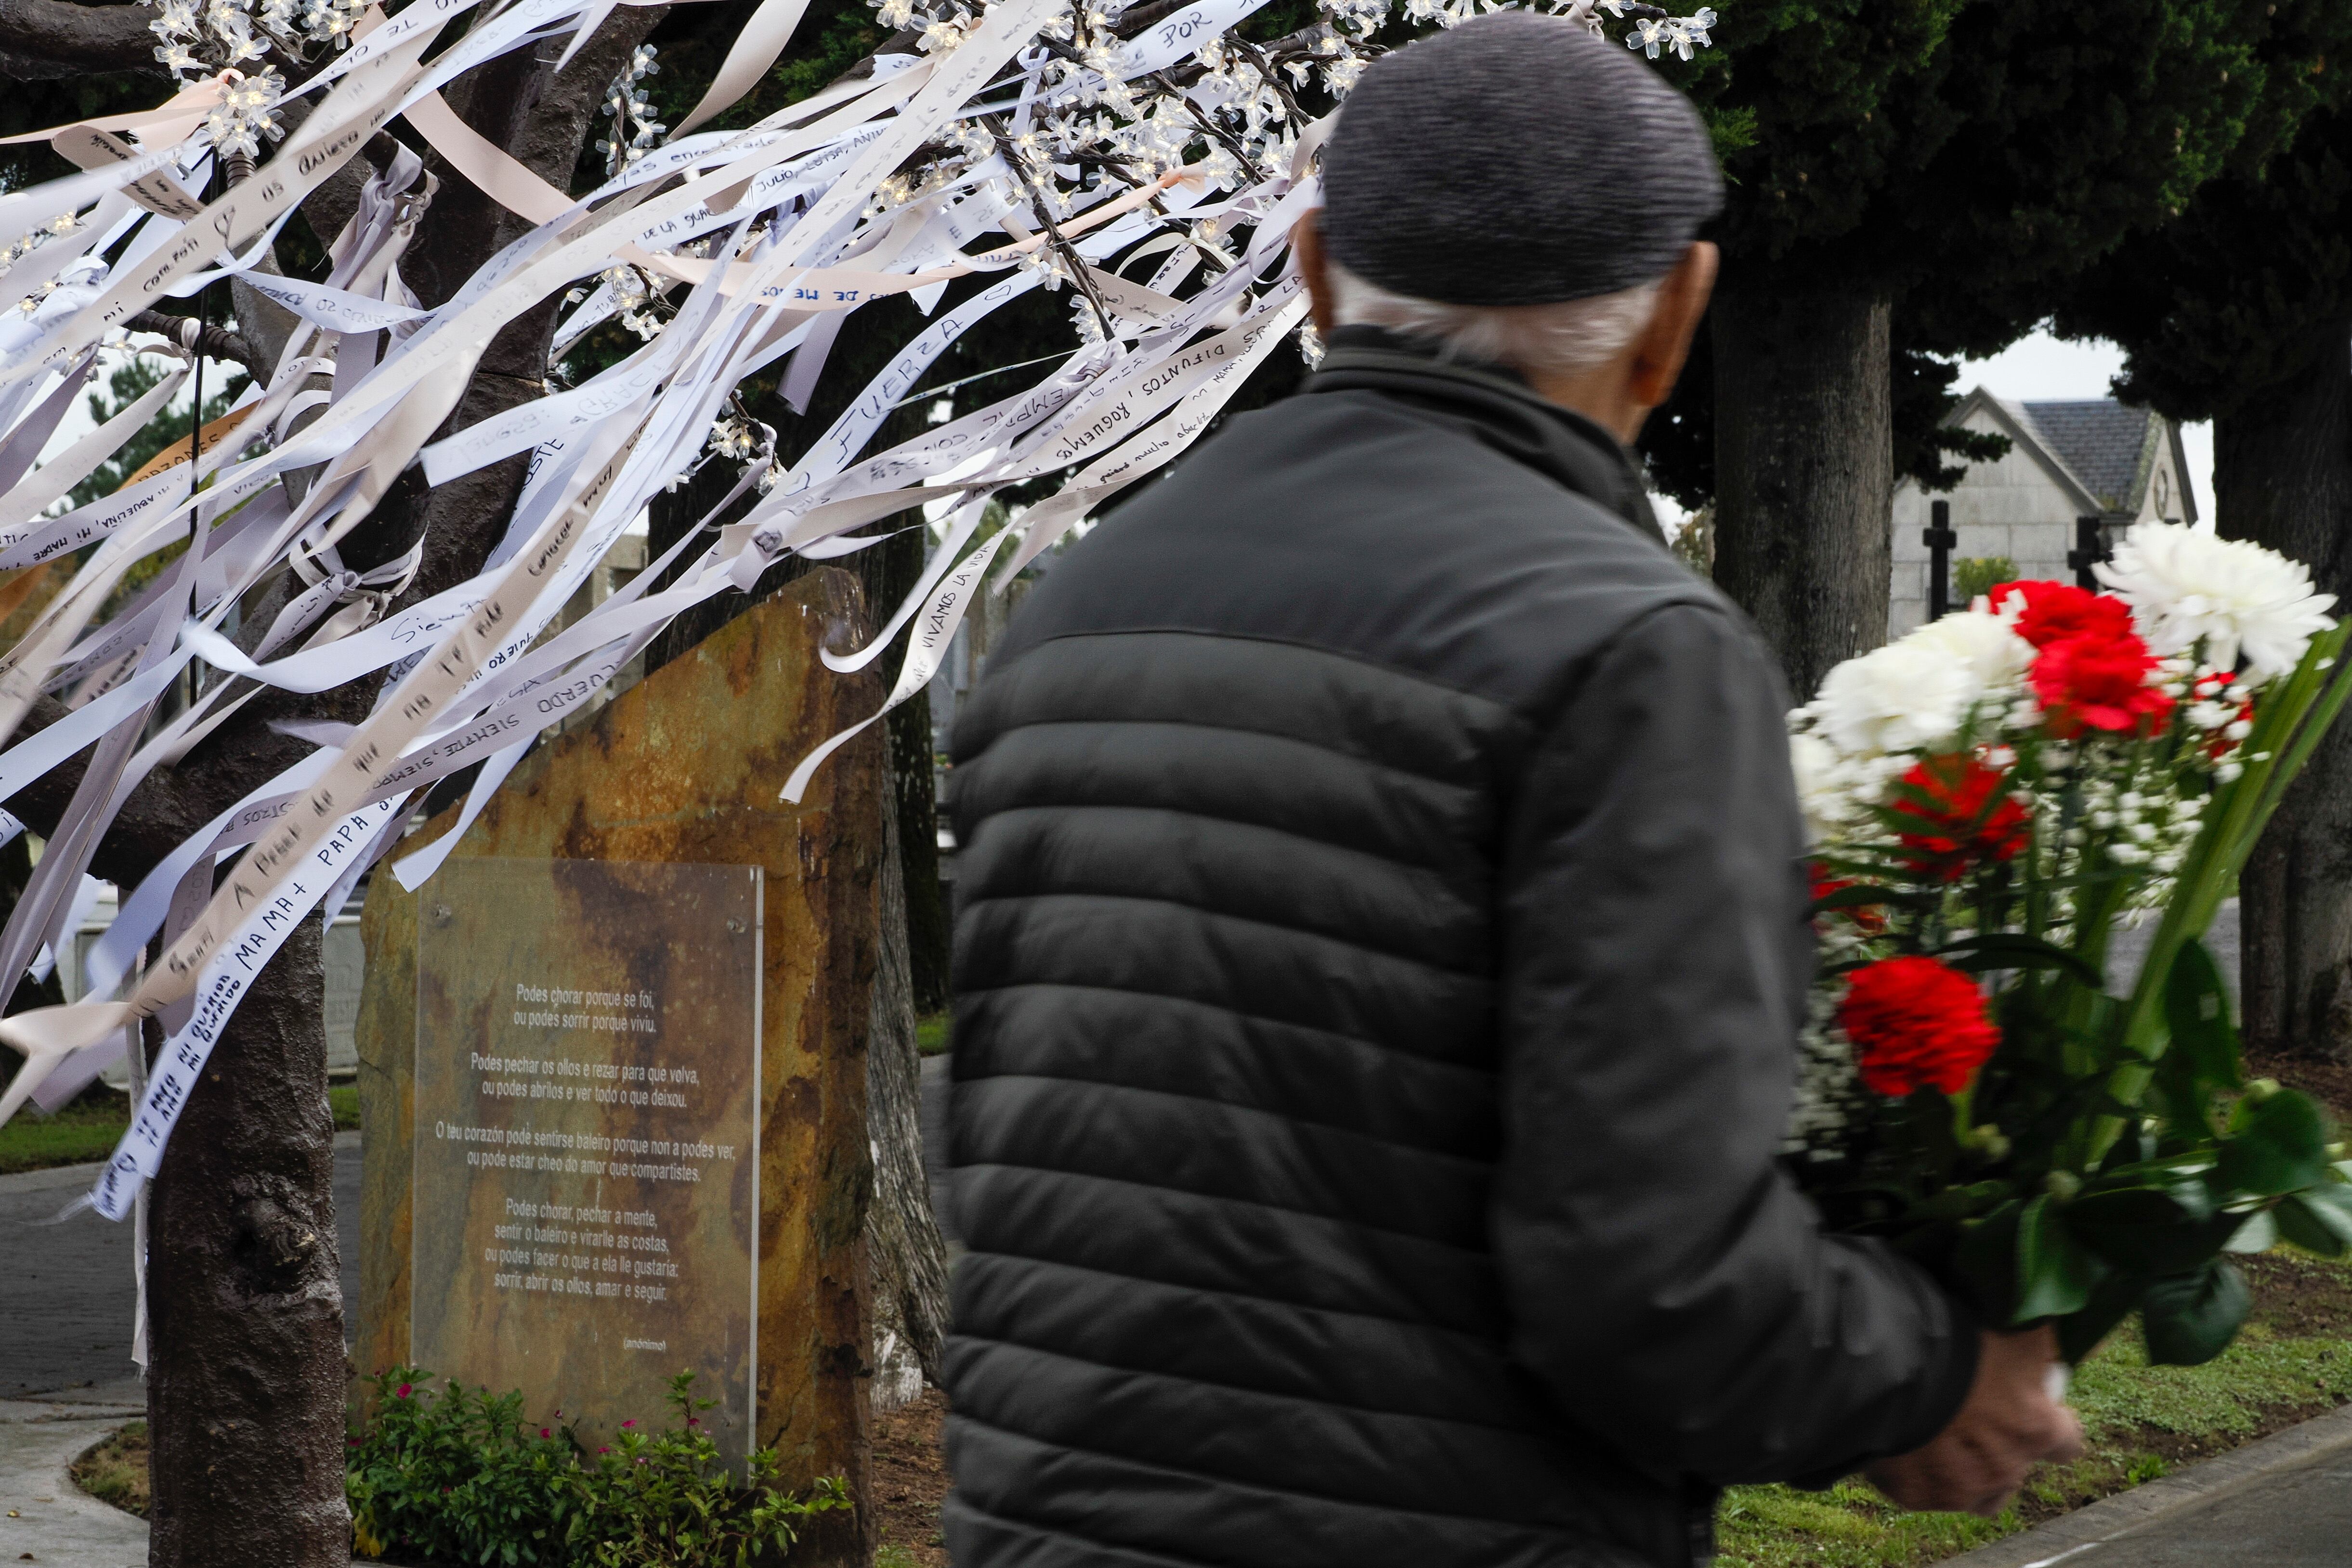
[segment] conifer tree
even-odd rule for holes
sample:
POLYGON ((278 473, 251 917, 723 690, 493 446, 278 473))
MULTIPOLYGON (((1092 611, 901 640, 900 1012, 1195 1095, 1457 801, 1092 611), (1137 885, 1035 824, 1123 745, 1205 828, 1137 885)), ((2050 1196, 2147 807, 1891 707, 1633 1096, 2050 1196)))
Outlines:
MULTIPOLYGON (((2177 418, 2215 421, 2215 521, 2223 536, 2254 540, 2310 565, 2318 588, 2338 594, 2338 613, 2352 606, 2352 109, 2337 108, 2308 118, 2290 149, 2254 177, 2209 185, 2179 220, 2086 273, 2056 323, 2067 336, 2110 336, 2128 350, 2117 393, 2177 418)), ((2243 926, 2242 1000, 2252 1044, 2352 1061, 2352 731, 2339 726, 2288 794, 2241 881, 2243 926)))
MULTIPOLYGON (((1710 324, 1712 385, 1691 387, 1679 415, 1689 425, 1693 402, 1711 402, 1720 583, 1756 617, 1801 695, 1832 664, 1885 637, 1897 350, 1990 351, 2050 313, 2071 278, 2137 230, 2165 221, 2224 169, 2258 163, 2319 97, 2319 63, 2352 29, 2348 8, 2315 0, 2093 0, 2064 5, 2003 0, 1781 0, 1726 7, 1711 50, 1680 71, 1728 146, 1729 205, 1718 230, 1726 264, 1710 324)), ((1686 462, 1669 487, 1695 489, 1686 462)))

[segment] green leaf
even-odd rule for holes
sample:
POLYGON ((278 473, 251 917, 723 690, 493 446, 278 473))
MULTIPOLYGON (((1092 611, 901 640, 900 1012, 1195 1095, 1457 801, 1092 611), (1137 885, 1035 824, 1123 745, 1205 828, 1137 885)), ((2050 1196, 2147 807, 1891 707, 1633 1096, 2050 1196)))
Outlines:
POLYGON ((2246 1215, 2242 1221, 2224 1241, 2222 1247, 2225 1251, 2252 1255, 2268 1251, 2279 1240, 2279 1232, 2272 1210, 2263 1207, 2246 1215))
POLYGON ((2233 1089, 2241 1086, 2239 1041, 2218 967, 2203 943, 2191 937, 2177 952, 2166 983, 2167 1020, 2171 1040, 2167 1061, 2176 1058, 2193 1085, 2211 1085, 2233 1089))
POLYGON ((2278 1091, 2248 1111, 2242 1105, 2236 1133, 2224 1143, 2215 1177, 2222 1190, 2275 1196, 2319 1186, 2328 1176, 2327 1135, 2325 1119, 2315 1102, 2295 1091, 2278 1091))
POLYGON ((2194 1268, 2212 1254, 2211 1204, 2201 1184, 2190 1182, 2163 1186, 2136 1186, 2085 1194, 2065 1208, 2065 1223, 2092 1250, 2116 1267, 2149 1275, 2165 1275, 2194 1268))
POLYGON ((2275 1214, 2278 1227, 2286 1240, 2323 1257, 2340 1258, 2352 1249, 2352 1191, 2338 1186, 2326 1186, 2288 1197, 2278 1206, 2275 1214))
POLYGON ((1953 1268, 1968 1286, 1979 1314, 1993 1323, 2006 1322, 2017 1293, 2019 1251, 2017 1242, 2021 1204, 2011 1198, 1980 1218, 1962 1221, 1952 1256, 1953 1268))
POLYGON ((2079 1364, 2139 1303, 2150 1281, 2146 1273, 2116 1272, 2103 1280, 2083 1309, 2059 1321, 2057 1328, 2061 1358, 2070 1364, 2079 1364))
POLYGON ((2197 1272, 2159 1279, 2150 1285, 2140 1305, 2149 1363, 2153 1364, 2197 1365, 2211 1360, 2228 1346, 2251 1309, 2251 1297, 2242 1275, 2229 1263, 2216 1258, 2197 1272))
POLYGON ((2054 1200, 2045 1194, 2026 1204, 2019 1218, 2017 1239, 2018 1297, 2010 1321, 2016 1325, 2065 1316, 2084 1308, 2106 1268, 2079 1241, 2054 1200))
POLYGON ((2011 969, 2061 969, 2093 991, 2102 990, 2105 981, 2099 971, 2079 956, 2041 939, 2015 933, 1992 933, 1964 938, 1929 953, 1958 969, 1972 972, 2011 969))

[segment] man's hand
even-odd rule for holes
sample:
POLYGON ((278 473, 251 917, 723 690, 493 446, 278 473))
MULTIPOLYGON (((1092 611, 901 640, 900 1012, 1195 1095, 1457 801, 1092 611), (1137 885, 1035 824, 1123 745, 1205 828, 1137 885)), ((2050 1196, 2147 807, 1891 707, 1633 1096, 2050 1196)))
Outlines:
POLYGON ((1915 1511, 1964 1511, 1990 1517, 2000 1511, 2034 1464, 2045 1460, 2070 1461, 2083 1451, 2081 1427, 2073 1412, 2053 1402, 2047 1392, 2047 1374, 2056 1360, 2055 1332, 2046 1327, 2013 1333, 1983 1333, 1978 1373, 1965 1402, 1950 1424, 1924 1448, 1873 1464, 1864 1473, 1874 1485, 1899 1506, 1915 1511))

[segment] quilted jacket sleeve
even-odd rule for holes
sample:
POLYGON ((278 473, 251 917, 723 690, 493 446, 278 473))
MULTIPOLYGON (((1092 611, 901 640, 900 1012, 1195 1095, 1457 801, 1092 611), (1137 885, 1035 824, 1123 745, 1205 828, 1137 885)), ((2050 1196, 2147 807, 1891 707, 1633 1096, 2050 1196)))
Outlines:
POLYGON ((1775 1163, 1791 1099, 1794 1046, 1812 962, 1780 683, 1752 633, 1726 608, 1685 604, 1650 612, 1594 658, 1537 745, 1513 800, 1502 857, 1505 1150, 1495 1198, 1495 1234, 1517 1354, 1572 1420, 1615 1443, 1643 1469, 1723 1483, 1832 1475, 1927 1441, 1951 1417, 1973 1377, 1977 1334, 1966 1313, 1921 1271, 1877 1245, 1830 1236, 1775 1163))

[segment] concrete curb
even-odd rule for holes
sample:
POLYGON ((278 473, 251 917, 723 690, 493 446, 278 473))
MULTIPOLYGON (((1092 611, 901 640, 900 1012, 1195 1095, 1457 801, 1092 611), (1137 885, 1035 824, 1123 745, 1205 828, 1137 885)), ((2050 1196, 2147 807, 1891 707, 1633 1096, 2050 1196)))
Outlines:
POLYGON ((147 1561, 149 1531, 145 1522, 86 1495, 69 1479, 68 1468, 82 1453, 144 1413, 143 1403, 129 1403, 136 1385, 117 1385, 106 1389, 78 1390, 26 1400, 0 1401, 0 1538, 9 1558, 25 1558, 50 1568, 138 1568, 147 1561))
POLYGON ((1946 1561, 1939 1568, 2049 1568, 2085 1557, 2091 1552, 2336 1451, 2352 1448, 2352 1406, 2346 1406, 2131 1490, 2099 1501, 2004 1540, 1946 1561))

